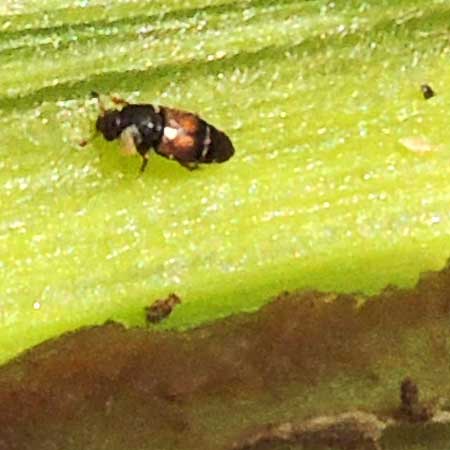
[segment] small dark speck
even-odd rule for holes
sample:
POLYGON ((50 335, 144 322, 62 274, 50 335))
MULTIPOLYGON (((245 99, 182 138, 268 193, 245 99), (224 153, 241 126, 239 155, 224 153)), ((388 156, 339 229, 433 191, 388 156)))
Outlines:
POLYGON ((427 100, 435 96, 436 95, 434 91, 429 84, 422 84, 421 86, 421 90, 425 99, 427 100))

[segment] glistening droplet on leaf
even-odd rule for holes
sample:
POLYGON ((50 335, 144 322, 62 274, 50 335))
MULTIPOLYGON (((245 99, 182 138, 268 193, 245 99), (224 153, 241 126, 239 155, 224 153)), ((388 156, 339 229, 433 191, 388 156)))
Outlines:
POLYGON ((440 150, 441 145, 437 145, 428 140, 427 138, 419 136, 414 136, 412 137, 407 137, 399 139, 399 143, 403 145, 407 149, 413 152, 418 153, 428 153, 440 150))

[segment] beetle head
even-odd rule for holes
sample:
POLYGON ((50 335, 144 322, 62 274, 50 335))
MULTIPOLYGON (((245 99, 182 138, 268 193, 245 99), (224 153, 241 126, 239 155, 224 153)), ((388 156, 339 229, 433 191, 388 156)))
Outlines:
POLYGON ((103 134, 104 138, 109 141, 117 139, 123 130, 123 126, 121 122, 121 118, 120 111, 116 110, 106 110, 97 118, 96 125, 96 130, 103 134))

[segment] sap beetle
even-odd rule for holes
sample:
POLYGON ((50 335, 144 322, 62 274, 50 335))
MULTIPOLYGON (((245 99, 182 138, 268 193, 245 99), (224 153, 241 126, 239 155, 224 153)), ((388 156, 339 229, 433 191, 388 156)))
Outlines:
MULTIPOLYGON (((125 154, 132 154, 139 153, 142 158, 141 173, 146 169, 151 149, 163 157, 174 160, 190 170, 197 168, 199 163, 223 163, 232 157, 235 151, 232 143, 227 135, 195 114, 177 109, 149 104, 132 104, 120 98, 112 96, 111 99, 115 105, 120 105, 120 109, 107 109, 101 101, 98 93, 94 92, 91 95, 99 100, 100 113, 96 121, 96 131, 102 134, 107 141, 120 140, 122 149, 125 154)), ((86 145, 89 141, 85 141, 80 145, 86 145)))

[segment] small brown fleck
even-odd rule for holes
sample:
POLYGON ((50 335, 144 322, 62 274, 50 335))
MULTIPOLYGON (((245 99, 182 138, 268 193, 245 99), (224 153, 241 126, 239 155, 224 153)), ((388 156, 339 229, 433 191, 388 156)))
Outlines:
POLYGON ((145 308, 146 312, 146 316, 147 322, 152 323, 158 323, 170 315, 175 306, 181 303, 181 299, 176 294, 172 293, 166 298, 155 301, 152 305, 145 308))

